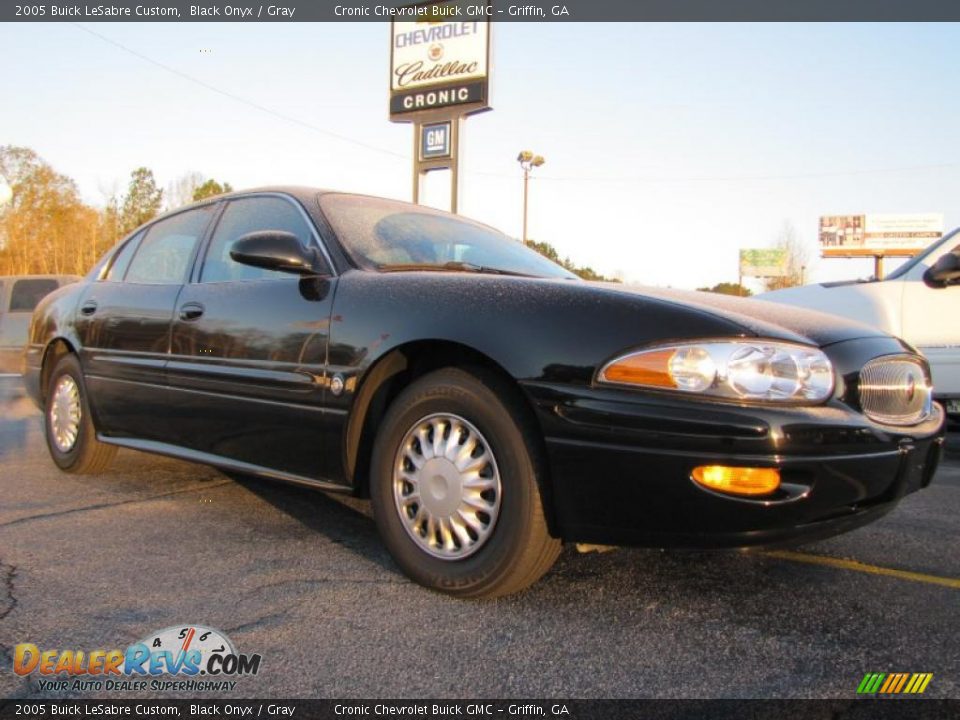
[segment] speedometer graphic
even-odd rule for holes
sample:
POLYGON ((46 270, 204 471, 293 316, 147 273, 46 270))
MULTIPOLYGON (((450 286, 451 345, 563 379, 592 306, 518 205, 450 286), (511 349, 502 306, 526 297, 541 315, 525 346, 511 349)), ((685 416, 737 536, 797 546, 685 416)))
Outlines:
POLYGON ((201 625, 182 625, 168 627, 158 632, 150 634, 139 641, 153 652, 161 652, 166 651, 175 656, 182 652, 185 656, 189 651, 200 651, 200 661, 196 663, 199 667, 206 667, 211 655, 217 654, 224 655, 237 655, 235 649, 229 638, 219 630, 201 625))

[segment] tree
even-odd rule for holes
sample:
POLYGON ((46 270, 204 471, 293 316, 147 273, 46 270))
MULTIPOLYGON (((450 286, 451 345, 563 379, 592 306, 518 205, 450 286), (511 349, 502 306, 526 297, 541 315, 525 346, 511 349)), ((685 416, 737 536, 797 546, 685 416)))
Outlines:
POLYGON ((105 199, 104 207, 100 210, 98 220, 98 236, 101 244, 106 248, 113 247, 122 237, 121 233, 120 212, 119 202, 116 195, 111 195, 105 199))
POLYGON ((776 247, 785 251, 786 255, 786 274, 780 277, 768 278, 765 282, 766 290, 774 290, 802 285, 805 281, 806 269, 810 260, 809 247, 802 242, 791 221, 784 221, 776 243, 776 247))
POLYGON ((167 186, 165 193, 167 209, 174 209, 188 204, 233 191, 233 187, 228 183, 220 183, 213 179, 206 179, 201 173, 193 171, 185 174, 167 186))
POLYGON ((568 257, 561 260, 557 251, 553 246, 546 242, 539 242, 527 239, 525 242, 526 246, 534 250, 548 259, 570 271, 583 279, 591 281, 622 282, 616 278, 608 278, 598 273, 588 266, 576 266, 568 257))
POLYGON ((702 291, 728 295, 741 296, 750 296, 752 291, 738 283, 722 282, 710 287, 705 287, 697 288, 698 291, 702 291))
POLYGON ((6 177, 12 192, 11 201, 0 209, 0 274, 82 273, 92 263, 101 248, 97 238, 97 212, 81 202, 76 185, 72 179, 57 172, 30 148, 3 146, 0 150, 0 174, 6 177))
POLYGON ((194 202, 226 193, 233 192, 232 186, 226 182, 221 184, 211 178, 194 189, 192 200, 194 202))
POLYGON ((185 174, 176 180, 168 184, 165 191, 166 205, 167 209, 172 210, 191 203, 194 201, 194 194, 204 181, 204 176, 198 172, 193 171, 185 174))
POLYGON ((163 198, 163 190, 158 187, 154 178, 152 171, 143 166, 132 171, 127 193, 122 202, 120 212, 120 234, 123 235, 155 217, 160 211, 163 198))

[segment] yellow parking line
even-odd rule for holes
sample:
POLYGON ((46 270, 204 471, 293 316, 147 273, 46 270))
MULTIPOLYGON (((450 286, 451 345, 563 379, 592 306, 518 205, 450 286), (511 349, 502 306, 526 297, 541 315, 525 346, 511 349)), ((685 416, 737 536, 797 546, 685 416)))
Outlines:
POLYGON ((943 577, 867 564, 856 561, 820 555, 784 550, 763 551, 763 555, 774 558, 872 574, 891 577, 916 582, 943 586, 955 589, 960 589, 960 578, 943 577))

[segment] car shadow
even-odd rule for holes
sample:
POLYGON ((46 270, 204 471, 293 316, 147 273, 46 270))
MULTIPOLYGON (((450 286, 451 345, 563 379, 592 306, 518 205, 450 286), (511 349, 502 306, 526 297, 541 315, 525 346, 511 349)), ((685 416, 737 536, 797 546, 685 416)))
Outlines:
POLYGON ((316 490, 236 472, 223 471, 225 475, 247 490, 307 528, 322 535, 338 545, 363 556, 383 569, 400 576, 400 570, 394 563, 382 543, 373 520, 369 513, 368 502, 347 496, 339 497, 316 490))
MULTIPOLYGON (((736 551, 705 552, 687 551, 662 552, 657 550, 621 548, 609 553, 579 553, 573 544, 567 544, 553 569, 527 591, 497 601, 520 608, 530 603, 539 606, 547 597, 551 603, 580 602, 614 584, 655 602, 665 596, 699 598, 716 594, 719 588, 727 587, 731 576, 739 577, 740 591, 730 593, 733 597, 745 588, 758 590, 769 582, 769 563, 757 562, 757 556, 736 551)), ((338 496, 240 473, 224 472, 236 483, 311 531, 360 556, 400 579, 405 577, 388 553, 380 538, 366 501, 346 496, 338 496)))
POLYGON ((38 413, 32 402, 26 395, 19 377, 1 377, 0 382, 0 416, 4 421, 0 427, 0 459, 5 456, 22 454, 27 447, 30 425, 34 420, 38 413))
MULTIPOLYGON (((732 550, 710 551, 666 551, 622 547, 608 553, 579 553, 573 543, 568 543, 552 569, 537 583, 525 591, 498 601, 520 608, 532 603, 538 608, 543 601, 561 605, 581 603, 614 585, 632 595, 654 603, 671 599, 699 600, 708 597, 736 599, 746 594, 767 592, 772 579, 778 577, 777 564, 757 553, 732 550), (735 589, 730 586, 730 577, 738 578, 735 589)), ((383 545, 369 510, 369 502, 346 496, 338 496, 306 488, 235 472, 223 472, 240 486, 311 531, 373 563, 398 579, 406 579, 383 545)))
MULTIPOLYGON (((836 576, 819 568, 789 563, 765 555, 761 549, 746 552, 738 550, 699 551, 620 548, 608 553, 581 553, 568 542, 555 565, 542 579, 523 592, 494 601, 518 612, 540 611, 545 603, 555 609, 593 607, 599 600, 653 608, 676 607, 698 607, 709 616, 717 614, 714 604, 727 608, 720 615, 760 630, 774 630, 777 621, 757 607, 756 598, 777 602, 778 592, 789 592, 801 579, 805 594, 835 591, 836 576)), ((231 472, 225 474, 245 489, 311 531, 374 564, 400 582, 407 580, 381 541, 366 501, 231 472)), ((860 604, 850 599, 853 608, 860 604)))

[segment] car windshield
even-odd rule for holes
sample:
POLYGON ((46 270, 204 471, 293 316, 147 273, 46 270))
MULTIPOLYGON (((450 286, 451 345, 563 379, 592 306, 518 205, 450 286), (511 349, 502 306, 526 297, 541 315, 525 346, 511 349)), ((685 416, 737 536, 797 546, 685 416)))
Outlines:
POLYGON ((489 227, 472 221, 428 208, 390 200, 346 194, 323 194, 320 199, 322 208, 344 248, 356 263, 366 269, 385 272, 408 269, 459 272, 482 272, 550 278, 576 279, 574 275, 524 245, 489 227))
POLYGON ((947 243, 955 240, 960 230, 960 228, 946 235, 939 241, 934 243, 921 253, 911 258, 885 277, 884 280, 894 280, 903 277, 919 264, 925 262, 932 254, 936 252, 947 243))

